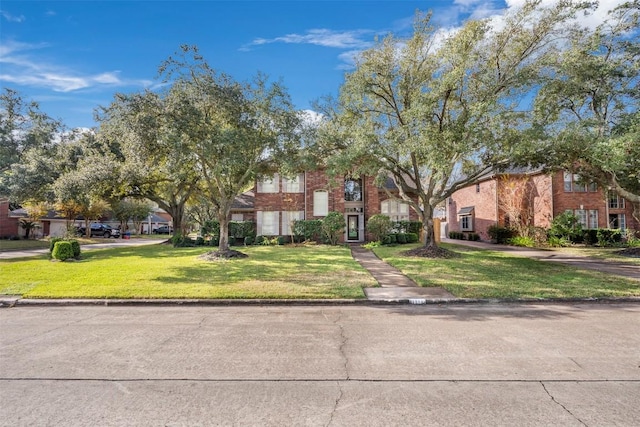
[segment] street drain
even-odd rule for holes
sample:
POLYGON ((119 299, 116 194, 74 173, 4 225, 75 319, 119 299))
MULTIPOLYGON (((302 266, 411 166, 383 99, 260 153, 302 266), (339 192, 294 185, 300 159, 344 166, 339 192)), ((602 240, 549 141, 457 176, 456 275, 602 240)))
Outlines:
POLYGON ((408 300, 410 304, 414 304, 419 305, 426 304, 426 299, 422 298, 412 298, 408 300))

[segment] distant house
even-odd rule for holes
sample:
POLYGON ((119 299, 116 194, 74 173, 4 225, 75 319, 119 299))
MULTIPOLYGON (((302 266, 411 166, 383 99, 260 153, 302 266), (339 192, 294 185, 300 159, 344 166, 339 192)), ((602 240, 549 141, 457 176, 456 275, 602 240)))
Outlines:
POLYGON ((548 228, 555 217, 565 212, 570 212, 576 216, 584 229, 607 228, 640 229, 632 215, 633 207, 622 198, 592 183, 584 183, 578 175, 561 171, 550 174, 539 171, 515 171, 491 174, 483 177, 472 184, 455 192, 448 200, 449 231, 476 233, 484 240, 490 240, 487 229, 493 225, 509 226, 512 218, 516 217, 525 224, 537 227, 548 228))

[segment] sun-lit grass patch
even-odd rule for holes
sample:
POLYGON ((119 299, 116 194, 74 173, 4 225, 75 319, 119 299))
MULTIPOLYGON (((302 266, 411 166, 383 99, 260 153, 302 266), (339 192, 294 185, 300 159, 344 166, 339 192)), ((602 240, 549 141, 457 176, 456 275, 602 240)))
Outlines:
POLYGON ((374 248, 375 253, 410 277, 421 286, 441 286, 459 297, 468 298, 575 298, 617 296, 640 296, 640 282, 592 271, 581 270, 565 265, 512 256, 510 254, 453 245, 442 245, 461 254, 460 258, 442 259, 434 259, 402 256, 400 253, 417 246, 409 245, 374 248))
POLYGON ((84 252, 80 261, 62 263, 49 261, 46 256, 27 260, 0 261, 0 294, 19 294, 26 298, 269 298, 280 299, 303 298, 364 298, 362 287, 375 286, 374 279, 352 259, 349 249, 342 247, 314 246, 304 247, 283 246, 267 247, 258 246, 238 248, 250 256, 245 259, 212 262, 200 260, 196 257, 212 248, 174 248, 169 245, 151 245, 84 252))

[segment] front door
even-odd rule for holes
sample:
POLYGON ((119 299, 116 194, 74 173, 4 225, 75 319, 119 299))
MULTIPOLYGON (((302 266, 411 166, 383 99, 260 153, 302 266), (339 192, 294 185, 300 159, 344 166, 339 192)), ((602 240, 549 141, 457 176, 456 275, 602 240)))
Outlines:
POLYGON ((347 220, 347 240, 354 241, 352 240, 359 241, 359 215, 348 215, 347 220))

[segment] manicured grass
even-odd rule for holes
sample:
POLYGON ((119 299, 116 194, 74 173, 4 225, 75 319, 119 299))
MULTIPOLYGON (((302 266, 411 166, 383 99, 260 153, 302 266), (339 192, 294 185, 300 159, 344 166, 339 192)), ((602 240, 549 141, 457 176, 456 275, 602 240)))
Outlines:
POLYGON ((49 247, 49 243, 46 239, 28 240, 8 240, 0 239, 0 251, 12 251, 19 250, 40 249, 49 247))
POLYGON ((569 266, 513 256, 503 253, 453 245, 443 244, 442 246, 460 253, 460 258, 444 259, 430 259, 400 256, 401 252, 417 247, 417 245, 405 245, 375 248, 375 253, 381 258, 398 268, 421 286, 440 286, 461 298, 495 298, 506 299, 529 298, 568 298, 640 296, 640 282, 608 275, 594 271, 578 270, 569 266))
POLYGON ((363 287, 376 286, 373 278, 354 261, 348 248, 321 246, 261 246, 238 248, 250 258, 215 262, 200 260, 196 257, 212 248, 174 248, 169 245, 151 245, 147 246, 88 251, 83 253, 83 260, 71 262, 51 262, 46 256, 30 259, 0 261, 0 294, 19 294, 26 298, 270 298, 274 299, 313 298, 364 298, 363 287))

